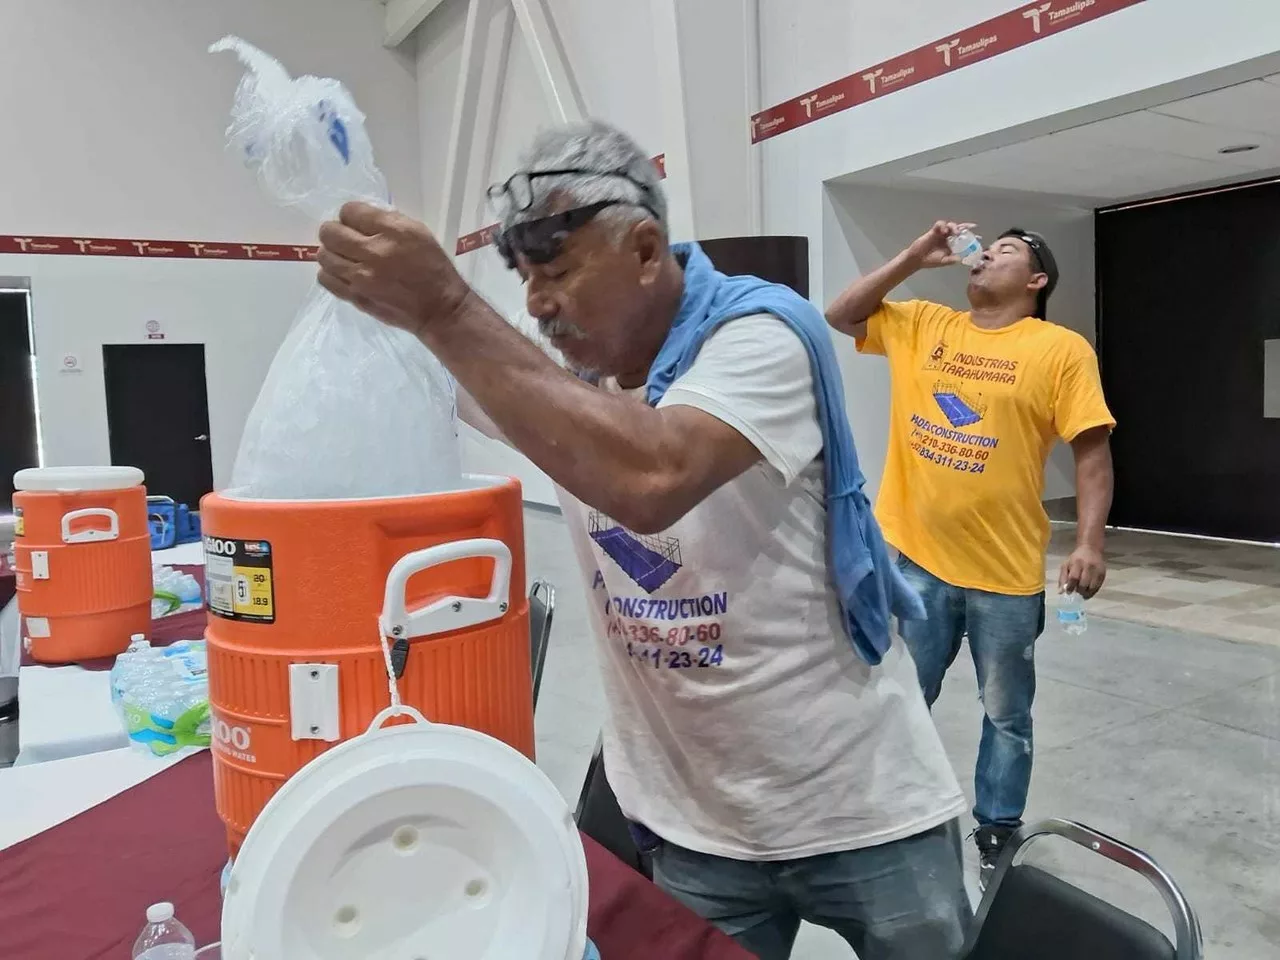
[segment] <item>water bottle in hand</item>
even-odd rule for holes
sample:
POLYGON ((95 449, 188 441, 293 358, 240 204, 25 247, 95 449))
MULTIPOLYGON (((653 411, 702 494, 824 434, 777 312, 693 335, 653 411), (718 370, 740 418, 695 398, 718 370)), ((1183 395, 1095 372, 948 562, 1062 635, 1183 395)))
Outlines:
POLYGON ((948 239, 948 245, 953 255, 959 258, 964 265, 973 268, 981 262, 983 254, 983 246, 980 238, 968 229, 963 229, 948 239))
POLYGON ((1085 611, 1083 598, 1074 590, 1069 590, 1059 595, 1057 609, 1058 623, 1067 634, 1075 636, 1083 634, 1087 628, 1087 616, 1085 611))
POLYGON ((195 953, 195 940, 192 932, 174 916, 173 903, 163 902, 150 906, 146 913, 148 923, 136 940, 131 955, 133 960, 193 960, 195 953))

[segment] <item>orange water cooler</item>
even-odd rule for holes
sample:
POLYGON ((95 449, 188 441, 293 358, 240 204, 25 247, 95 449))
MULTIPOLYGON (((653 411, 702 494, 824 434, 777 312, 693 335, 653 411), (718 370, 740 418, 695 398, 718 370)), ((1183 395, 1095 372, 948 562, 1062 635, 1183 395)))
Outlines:
POLYGON ((134 467, 96 467, 31 468, 14 474, 15 557, 17 598, 32 659, 50 664, 113 656, 127 649, 132 634, 149 635, 151 622, 152 579, 150 541, 143 473, 134 467))
POLYGON ((212 493, 200 502, 206 559, 207 638, 216 804, 234 855, 263 806, 292 774, 331 746, 364 732, 390 699, 382 636, 387 637, 401 698, 433 721, 469 727, 502 740, 532 758, 534 747, 528 604, 526 596, 521 486, 513 479, 471 477, 469 488, 441 494, 396 498, 307 501, 248 500, 212 493))

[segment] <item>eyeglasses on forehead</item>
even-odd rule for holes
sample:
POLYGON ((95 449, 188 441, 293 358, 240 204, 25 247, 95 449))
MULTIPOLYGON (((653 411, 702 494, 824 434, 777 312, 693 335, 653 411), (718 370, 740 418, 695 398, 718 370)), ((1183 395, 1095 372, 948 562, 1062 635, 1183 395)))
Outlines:
POLYGON ((533 205, 535 197, 534 184, 537 179, 562 176, 599 177, 613 177, 627 180, 641 191, 642 198, 641 205, 652 206, 652 193, 650 185, 637 178, 627 169, 605 171, 593 170, 577 167, 567 167, 543 170, 517 171, 505 181, 490 186, 487 191, 489 201, 499 215, 523 212, 533 205), (505 202, 506 209, 498 209, 505 202))

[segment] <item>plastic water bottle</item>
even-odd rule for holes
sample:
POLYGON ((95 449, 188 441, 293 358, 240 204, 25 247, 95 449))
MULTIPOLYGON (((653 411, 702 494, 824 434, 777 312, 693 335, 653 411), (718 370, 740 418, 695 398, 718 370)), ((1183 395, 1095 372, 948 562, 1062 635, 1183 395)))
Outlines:
POLYGON ((153 590, 152 613, 153 618, 161 617, 169 613, 176 612, 183 606, 202 602, 202 590, 197 580, 192 576, 165 565, 153 565, 153 590))
POLYGON ((177 643, 167 648, 144 652, 136 667, 131 660, 128 670, 120 679, 120 711, 124 725, 132 744, 157 756, 166 756, 188 746, 205 747, 211 743, 211 727, 208 698, 207 651, 203 641, 177 643))
POLYGON ((981 262, 983 254, 983 246, 980 238, 967 228, 947 239, 952 254, 959 258, 962 263, 971 268, 975 267, 981 262))
POLYGON ((146 912, 148 922, 136 940, 131 955, 133 960, 192 960, 195 956, 195 939, 191 931, 174 916, 173 903, 163 902, 150 906, 146 912))
POLYGON ((111 701, 118 709, 125 687, 132 685, 141 670, 145 670, 144 661, 152 655, 152 647, 142 634, 134 634, 127 650, 118 655, 110 671, 111 701))
POLYGON ((1059 624, 1067 634, 1075 636, 1083 634, 1087 629, 1087 617, 1084 607, 1084 600, 1076 591, 1072 590, 1060 594, 1057 607, 1057 616, 1059 624))

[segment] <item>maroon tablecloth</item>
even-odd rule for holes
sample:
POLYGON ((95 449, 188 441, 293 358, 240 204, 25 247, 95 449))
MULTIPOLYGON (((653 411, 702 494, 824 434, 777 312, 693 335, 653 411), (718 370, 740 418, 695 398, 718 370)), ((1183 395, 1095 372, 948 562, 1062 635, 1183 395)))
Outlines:
MULTIPOLYGON (((201 608, 152 620, 150 643, 154 646, 163 647, 181 640, 202 639, 207 619, 206 609, 201 608)), ((114 656, 89 660, 79 661, 77 665, 89 671, 108 671, 114 663, 114 656)), ((204 565, 175 565, 173 569, 192 575, 199 583, 203 592, 204 584, 204 565)), ((27 652, 24 642, 21 666, 38 665, 39 661, 33 660, 27 652)))
MULTIPOLYGON (((134 939, 145 923, 145 908, 154 901, 173 901, 180 919, 192 929, 200 946, 218 939, 221 902, 218 881, 227 856, 224 832, 214 810, 209 753, 204 751, 75 818, 0 853, 0 957, 27 960, 127 960, 134 939)), ((590 877, 589 932, 605 960, 751 960, 751 956, 590 840, 584 837, 590 877)))

